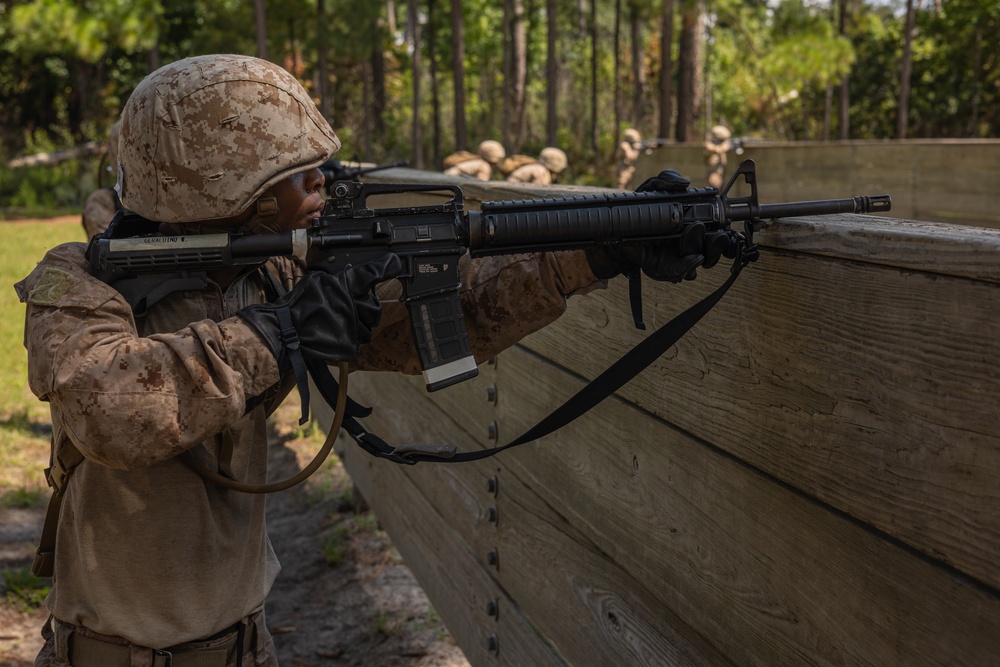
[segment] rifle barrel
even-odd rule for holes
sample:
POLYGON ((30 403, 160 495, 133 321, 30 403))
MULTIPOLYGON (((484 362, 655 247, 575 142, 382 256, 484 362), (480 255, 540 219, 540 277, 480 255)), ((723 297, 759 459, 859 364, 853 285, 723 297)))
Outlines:
POLYGON ((745 220, 755 216, 761 219, 846 213, 863 214, 884 212, 891 209, 891 199, 889 195, 872 195, 840 199, 764 204, 760 205, 757 215, 753 215, 749 207, 732 206, 732 220, 745 220))

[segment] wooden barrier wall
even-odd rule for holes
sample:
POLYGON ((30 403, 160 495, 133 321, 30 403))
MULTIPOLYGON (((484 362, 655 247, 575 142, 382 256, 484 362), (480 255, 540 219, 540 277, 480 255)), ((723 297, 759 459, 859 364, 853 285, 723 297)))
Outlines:
MULTIPOLYGON (((372 458, 343 437, 337 448, 354 480, 473 665, 545 666, 670 665, 995 665, 1000 654, 1000 334, 1000 231, 848 215, 778 220, 758 235, 763 253, 713 311, 660 360, 594 410, 552 436, 479 463, 401 466, 372 458)), ((646 336, 631 325, 626 284, 619 278, 606 290, 572 300, 565 317, 484 365, 479 378, 429 395, 421 378, 358 372, 351 377, 351 395, 376 408, 366 425, 391 443, 454 443, 464 450, 503 444, 527 429, 646 336)), ((645 283, 646 324, 658 327, 717 287, 729 272, 721 265, 682 285, 645 283)), ((468 202, 530 197, 543 191, 462 181, 468 202)), ((443 182, 442 176, 392 169, 379 180, 443 182)), ((875 193, 841 188, 829 197, 875 193)))
MULTIPOLYGON (((997 228, 1000 224, 1000 210, 995 187, 1000 180, 1000 139, 978 140, 932 140, 817 142, 747 142, 744 155, 728 154, 727 179, 741 159, 752 158, 757 162, 761 201, 768 202, 835 198, 829 191, 830 183, 837 183, 856 193, 887 192, 893 194, 893 210, 889 215, 895 218, 945 222, 997 228)), ((707 184, 701 144, 675 144, 654 149, 640 156, 633 186, 664 168, 675 168, 698 185, 707 184)))

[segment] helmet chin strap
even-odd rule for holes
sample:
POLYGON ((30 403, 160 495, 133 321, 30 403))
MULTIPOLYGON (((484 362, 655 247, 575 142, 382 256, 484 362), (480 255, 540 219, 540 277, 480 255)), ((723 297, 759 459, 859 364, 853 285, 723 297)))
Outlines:
POLYGON ((280 211, 277 200, 271 189, 267 189, 256 201, 256 212, 241 226, 240 231, 247 234, 265 233, 269 232, 274 233, 281 231, 278 223, 277 216, 280 211))

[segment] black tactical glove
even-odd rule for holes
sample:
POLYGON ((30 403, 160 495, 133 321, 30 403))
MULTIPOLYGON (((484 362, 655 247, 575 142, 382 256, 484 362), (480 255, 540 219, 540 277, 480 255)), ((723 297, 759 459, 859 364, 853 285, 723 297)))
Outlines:
MULTIPOLYGON (((596 246, 587 249, 586 254, 591 267, 598 278, 608 279, 621 274, 629 276, 640 270, 649 277, 658 281, 678 282, 696 279, 696 269, 700 266, 710 268, 716 264, 721 256, 735 257, 736 248, 735 241, 729 233, 721 230, 707 233, 703 224, 697 223, 687 227, 680 238, 666 240, 655 243, 630 243, 596 246)), ((682 193, 687 191, 691 181, 672 169, 668 169, 646 180, 636 188, 636 192, 651 192, 682 193)))
POLYGON ((404 267, 396 254, 388 254, 378 259, 331 273, 320 271, 309 272, 291 291, 271 303, 249 306, 236 313, 260 333, 278 361, 283 373, 290 369, 297 349, 307 358, 327 362, 347 361, 356 357, 360 345, 369 342, 381 315, 381 305, 372 292, 375 285, 398 275, 404 267))

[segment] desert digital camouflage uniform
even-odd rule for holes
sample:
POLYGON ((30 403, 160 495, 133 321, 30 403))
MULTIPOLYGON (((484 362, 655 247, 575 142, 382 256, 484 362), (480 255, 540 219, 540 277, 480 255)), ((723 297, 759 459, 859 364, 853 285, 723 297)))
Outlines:
POLYGON ((616 189, 627 189, 635 172, 635 163, 639 156, 638 146, 641 139, 640 133, 633 128, 628 128, 623 133, 623 138, 616 151, 617 172, 616 189))
POLYGON ((100 188, 91 193, 84 202, 82 209, 82 224, 87 239, 106 230, 117 211, 115 195, 112 188, 100 188))
POLYGON ((547 185, 552 183, 552 174, 545 166, 537 162, 520 166, 516 169, 507 177, 507 181, 513 183, 532 184, 547 185))
POLYGON ((712 128, 709 139, 704 144, 704 159, 707 170, 707 179, 708 185, 721 189, 723 182, 723 175, 727 160, 727 154, 733 148, 730 141, 731 133, 725 126, 717 125, 712 128))
POLYGON ((484 181, 489 181, 492 177, 493 169, 489 162, 479 157, 460 162, 444 170, 443 174, 454 177, 466 177, 473 178, 484 181))
POLYGON ((546 147, 541 151, 537 162, 523 165, 514 170, 507 178, 508 182, 516 183, 546 185, 553 183, 557 176, 567 167, 567 158, 564 152, 560 149, 552 147, 546 147))
MULTIPOLYGON (((111 187, 96 189, 85 201, 82 208, 82 224, 87 239, 105 230, 117 212, 117 206, 116 195, 111 187)), ((113 173, 117 174, 117 149, 120 126, 120 120, 113 125, 109 133, 108 150, 107 154, 109 165, 113 173)))
MULTIPOLYGON (((224 652, 234 646, 234 623, 248 621, 245 665, 274 666, 278 662, 260 610, 280 568, 265 531, 265 495, 233 492, 206 481, 175 457, 188 449, 202 463, 236 479, 257 484, 266 481, 267 443, 265 419, 295 381, 281 377, 272 352, 254 329, 235 313, 246 306, 267 301, 269 283, 289 290, 303 272, 292 259, 269 260, 270 281, 254 269, 224 288, 212 282, 206 291, 172 293, 138 318, 117 290, 92 277, 83 243, 71 243, 54 248, 15 289, 26 306, 25 334, 31 391, 50 404, 55 455, 75 447, 85 456, 66 484, 56 543, 54 584, 46 603, 58 622, 42 631, 47 640, 35 664, 39 667, 63 667, 71 632, 74 644, 130 644, 131 667, 160 665, 151 649, 191 647, 191 643, 222 633, 208 642, 224 652)), ((565 310, 567 297, 604 286, 593 274, 582 251, 462 260, 462 301, 474 354, 482 361, 557 318, 565 310)), ((405 308, 397 301, 400 285, 392 280, 378 289, 385 300, 381 323, 351 368, 419 373, 405 308)), ((183 227, 192 201, 204 202, 191 174, 184 184, 158 172, 151 190, 124 170, 125 205, 135 202, 183 227), (157 189, 182 188, 180 197, 163 197, 157 189)), ((287 160, 313 162, 340 146, 331 129, 324 144, 326 128, 287 160)), ((267 190, 248 184, 213 191, 223 207, 248 205, 267 190)), ((168 94, 161 94, 146 120, 157 123, 170 109, 168 94)), ((239 71, 271 81, 272 71, 254 72, 254 59, 245 59, 239 71)), ((306 126, 316 121, 306 114, 298 120, 306 126)), ((233 164, 232 173, 241 177, 246 170, 233 164)), ((184 122, 199 124, 196 113, 184 122)), ((229 172, 210 170, 208 178, 229 172)))
MULTIPOLYGON (((266 416, 283 396, 276 361, 251 327, 232 314, 244 306, 265 301, 263 287, 250 276, 223 290, 215 286, 203 293, 177 293, 154 306, 148 316, 136 320, 124 299, 112 288, 90 276, 82 243, 55 248, 16 289, 28 306, 25 341, 31 361, 28 375, 33 393, 50 403, 56 451, 70 437, 86 458, 67 485, 57 543, 56 576, 47 603, 56 618, 101 634, 120 636, 142 646, 164 648, 214 634, 259 611, 280 568, 264 529, 264 495, 236 493, 209 484, 174 457, 190 448, 203 463, 254 484, 266 481, 266 416), (233 445, 229 462, 218 460, 222 432, 233 445), (248 399, 263 395, 271 398, 244 415, 248 399)), ((468 260, 462 263, 463 307, 476 359, 483 361, 557 318, 566 308, 566 297, 601 287, 581 253, 549 253, 468 260)), ((379 291, 384 300, 382 321, 352 367, 365 370, 420 372, 406 310, 397 300, 399 283, 389 282, 379 291)), ((258 658, 273 651, 263 633, 258 658)))
POLYGON ((469 177, 485 181, 491 180, 495 169, 498 169, 506 154, 503 145, 494 140, 485 140, 479 144, 477 151, 478 156, 472 156, 467 159, 447 167, 443 173, 448 176, 459 177, 469 177))

